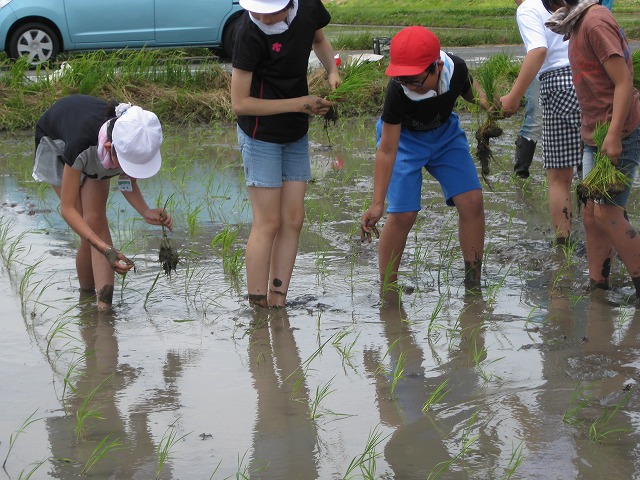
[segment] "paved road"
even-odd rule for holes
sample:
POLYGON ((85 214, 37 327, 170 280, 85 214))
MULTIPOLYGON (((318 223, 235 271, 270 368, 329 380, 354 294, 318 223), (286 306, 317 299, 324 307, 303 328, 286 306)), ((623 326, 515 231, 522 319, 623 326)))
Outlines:
MULTIPOLYGON (((456 55, 462 58, 473 68, 478 63, 495 54, 504 52, 514 58, 523 59, 525 52, 524 45, 490 45, 463 47, 449 47, 442 45, 443 49, 456 55)), ((357 55, 365 53, 372 54, 373 50, 361 50, 359 51, 345 51, 340 54, 344 61, 350 55, 357 55)), ((321 66, 312 51, 310 59, 310 66, 321 66)), ((631 41, 630 44, 632 51, 640 50, 640 41, 631 41)))

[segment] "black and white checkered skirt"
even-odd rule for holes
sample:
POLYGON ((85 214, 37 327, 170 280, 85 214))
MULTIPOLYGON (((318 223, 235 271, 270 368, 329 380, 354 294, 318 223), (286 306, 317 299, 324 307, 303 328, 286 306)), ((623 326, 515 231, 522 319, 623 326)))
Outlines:
POLYGON ((543 114, 543 158, 544 168, 568 168, 578 166, 582 161, 582 144, 580 132, 581 118, 580 109, 572 79, 571 68, 567 66, 546 72, 541 75, 540 103, 543 114))

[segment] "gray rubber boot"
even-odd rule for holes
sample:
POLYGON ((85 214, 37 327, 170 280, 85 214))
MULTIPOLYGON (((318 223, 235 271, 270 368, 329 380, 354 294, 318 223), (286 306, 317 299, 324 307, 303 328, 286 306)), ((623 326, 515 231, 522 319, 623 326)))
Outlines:
POLYGON ((524 179, 529 178, 529 169, 535 152, 536 142, 533 141, 521 136, 518 136, 515 143, 516 147, 515 152, 515 160, 514 171, 517 176, 524 179))

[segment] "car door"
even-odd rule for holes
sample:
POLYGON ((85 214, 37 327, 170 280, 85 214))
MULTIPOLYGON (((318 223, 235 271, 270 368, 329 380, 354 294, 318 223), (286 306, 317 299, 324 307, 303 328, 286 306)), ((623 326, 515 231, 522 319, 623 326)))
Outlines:
POLYGON ((127 46, 141 46, 154 40, 154 0, 65 0, 65 11, 70 38, 77 48, 121 48, 127 46))
POLYGON ((164 44, 183 45, 188 44, 217 45, 221 44, 221 38, 224 22, 231 12, 233 5, 232 0, 181 0, 177 2, 173 0, 156 0, 156 40, 158 44, 164 44))

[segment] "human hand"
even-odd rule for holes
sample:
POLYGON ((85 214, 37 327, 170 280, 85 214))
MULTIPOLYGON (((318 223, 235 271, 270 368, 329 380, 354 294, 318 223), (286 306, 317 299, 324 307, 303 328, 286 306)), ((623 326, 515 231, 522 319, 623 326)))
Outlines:
POLYGON ((303 101, 301 111, 310 115, 317 115, 321 116, 325 115, 333 104, 334 103, 321 97, 314 95, 307 95, 309 96, 301 97, 303 101))
POLYGON ((130 269, 135 267, 134 262, 129 259, 120 252, 113 247, 109 245, 102 253, 106 258, 109 264, 114 271, 119 274, 123 274, 127 273, 130 269))
POLYGON ((328 81, 330 86, 332 90, 335 90, 342 82, 342 80, 336 68, 336 71, 329 73, 328 77, 328 81))
POLYGON ((621 139, 619 136, 612 134, 607 134, 604 140, 600 151, 602 155, 606 155, 610 160, 613 165, 618 165, 618 158, 622 153, 622 144, 621 139))
POLYGON ((502 117, 508 118, 514 115, 519 110, 521 98, 517 98, 510 93, 506 95, 499 98, 501 109, 502 117))
POLYGON ((160 225, 172 231, 173 224, 173 220, 171 215, 163 208, 155 208, 153 209, 148 209, 143 216, 146 222, 153 225, 160 225))
POLYGON ((376 224, 382 215, 382 207, 377 207, 371 206, 363 215, 361 219, 361 242, 369 241, 367 243, 372 243, 372 235, 375 235, 376 238, 379 238, 379 231, 376 224))

